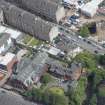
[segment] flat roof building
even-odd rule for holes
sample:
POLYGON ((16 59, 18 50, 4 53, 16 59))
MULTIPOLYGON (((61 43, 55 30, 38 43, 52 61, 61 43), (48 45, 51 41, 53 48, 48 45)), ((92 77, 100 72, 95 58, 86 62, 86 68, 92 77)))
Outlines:
POLYGON ((1 25, 0 26, 0 33, 4 33, 9 34, 12 39, 16 39, 23 34, 22 33, 22 32, 19 31, 5 26, 1 25))
POLYGON ((93 17, 97 12, 99 4, 104 1, 102 0, 93 0, 89 2, 85 4, 85 5, 80 8, 82 13, 89 17, 93 17))

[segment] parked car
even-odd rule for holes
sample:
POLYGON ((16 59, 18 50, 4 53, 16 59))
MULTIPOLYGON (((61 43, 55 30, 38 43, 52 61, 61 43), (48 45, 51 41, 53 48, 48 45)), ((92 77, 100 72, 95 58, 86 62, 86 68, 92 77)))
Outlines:
POLYGON ((98 51, 97 50, 94 51, 97 55, 98 51))

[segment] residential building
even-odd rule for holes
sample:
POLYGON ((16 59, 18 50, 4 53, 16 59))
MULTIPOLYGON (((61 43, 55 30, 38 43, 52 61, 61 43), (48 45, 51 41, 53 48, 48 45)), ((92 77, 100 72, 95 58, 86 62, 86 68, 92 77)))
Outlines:
POLYGON ((2 9, 3 10, 5 19, 4 18, 5 23, 14 27, 22 31, 30 34, 39 39, 47 41, 51 41, 58 35, 59 31, 57 26, 52 23, 51 23, 47 21, 45 21, 38 17, 33 14, 30 13, 19 8, 15 6, 10 4, 10 3, 5 2, 2 2, 1 1, 0 6, 2 9))
POLYGON ((37 84, 37 83, 40 79, 41 76, 48 70, 48 66, 46 64, 46 60, 48 59, 48 55, 45 53, 39 53, 39 54, 35 56, 36 57, 32 59, 26 58, 25 58, 22 60, 17 64, 17 68, 14 72, 14 73, 11 78, 11 82, 14 87, 20 89, 26 89, 30 88, 33 84, 37 84))
POLYGON ((39 16, 40 16, 45 19, 48 20, 55 22, 59 22, 64 16, 65 18, 65 10, 63 6, 61 6, 59 2, 61 1, 57 0, 39 0, 41 1, 33 0, 29 0, 31 1, 25 0, 5 0, 9 2, 10 2, 19 7, 23 9, 39 16))
POLYGON ((11 34, 5 33, 0 33, 0 54, 5 53, 12 45, 12 41, 10 35, 11 34))
POLYGON ((15 55, 15 54, 9 52, 4 55, 0 55, 0 87, 4 85, 4 83, 6 83, 9 77, 10 79, 12 72, 12 70, 14 65, 17 61, 17 59, 15 55))
POLYGON ((12 72, 12 68, 15 62, 17 62, 17 60, 15 54, 9 52, 7 53, 3 56, 4 55, 0 55, 0 72, 7 73, 9 72, 10 75, 12 72))
POLYGON ((49 68, 48 72, 55 76, 56 77, 66 80, 78 80, 81 75, 82 71, 82 67, 81 64, 77 63, 78 62, 74 62, 69 66, 71 67, 63 67, 59 62, 55 61, 50 61, 49 63, 48 61, 49 68))

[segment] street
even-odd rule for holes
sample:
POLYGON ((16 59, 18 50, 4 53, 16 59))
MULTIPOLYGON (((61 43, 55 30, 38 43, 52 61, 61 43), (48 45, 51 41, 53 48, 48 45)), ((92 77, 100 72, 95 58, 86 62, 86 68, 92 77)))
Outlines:
POLYGON ((79 38, 77 34, 77 36, 72 34, 73 33, 69 33, 63 30, 60 30, 60 31, 64 36, 65 34, 65 37, 69 39, 70 40, 71 40, 76 44, 85 50, 86 50, 94 54, 98 54, 103 55, 105 54, 105 48, 104 48, 100 45, 99 44, 92 41, 88 39, 83 40, 85 39, 83 38, 79 38))

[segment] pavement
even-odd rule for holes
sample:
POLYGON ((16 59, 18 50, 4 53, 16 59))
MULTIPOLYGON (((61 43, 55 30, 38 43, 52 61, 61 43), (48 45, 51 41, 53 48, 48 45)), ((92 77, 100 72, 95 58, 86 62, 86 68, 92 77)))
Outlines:
POLYGON ((94 42, 89 39, 85 39, 84 41, 84 38, 79 38, 78 36, 80 35, 76 35, 72 33, 74 32, 69 32, 69 33, 63 30, 60 30, 60 31, 65 37, 71 41, 71 40, 76 44, 85 50, 86 50, 94 54, 98 54, 103 55, 105 54, 105 48, 104 48, 98 43, 94 42))

